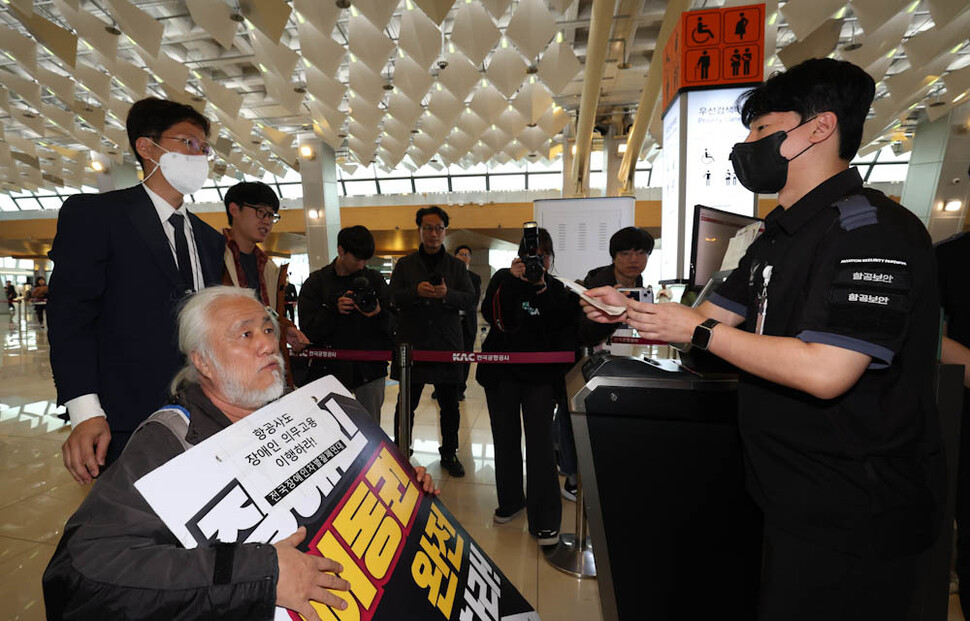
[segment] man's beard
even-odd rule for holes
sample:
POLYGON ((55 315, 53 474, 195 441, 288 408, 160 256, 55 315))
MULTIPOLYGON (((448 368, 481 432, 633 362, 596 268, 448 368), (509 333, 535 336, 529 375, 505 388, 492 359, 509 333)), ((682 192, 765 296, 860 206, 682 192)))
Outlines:
POLYGON ((270 386, 263 389, 256 389, 243 385, 238 379, 237 374, 230 371, 218 361, 214 361, 214 365, 218 382, 225 397, 231 404, 248 409, 257 409, 281 397, 287 388, 284 373, 284 361, 281 354, 277 354, 274 358, 279 366, 273 371, 275 380, 270 386))

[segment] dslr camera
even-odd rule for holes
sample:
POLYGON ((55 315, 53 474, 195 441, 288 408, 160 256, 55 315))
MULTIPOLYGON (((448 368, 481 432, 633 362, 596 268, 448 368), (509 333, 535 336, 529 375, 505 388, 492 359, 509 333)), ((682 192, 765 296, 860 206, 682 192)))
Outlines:
POLYGON ((350 296, 362 313, 371 313, 376 309, 378 302, 376 291, 365 276, 359 276, 354 278, 351 284, 352 287, 350 296))
POLYGON ((525 266, 525 270, 524 277, 531 283, 539 283, 543 276, 544 272, 544 266, 543 259, 539 253, 539 230, 538 225, 534 220, 523 224, 523 237, 525 256, 522 258, 525 266))

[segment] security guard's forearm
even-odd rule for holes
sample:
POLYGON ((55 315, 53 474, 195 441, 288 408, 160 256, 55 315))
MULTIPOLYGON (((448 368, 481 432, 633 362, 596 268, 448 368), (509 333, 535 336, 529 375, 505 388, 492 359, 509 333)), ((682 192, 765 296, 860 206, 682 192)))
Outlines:
POLYGON ((758 335, 721 324, 715 326, 709 351, 749 373, 775 383, 802 391, 821 399, 832 399, 838 397, 855 385, 872 360, 869 356, 844 348, 816 343, 807 343, 793 337, 782 337, 758 335))

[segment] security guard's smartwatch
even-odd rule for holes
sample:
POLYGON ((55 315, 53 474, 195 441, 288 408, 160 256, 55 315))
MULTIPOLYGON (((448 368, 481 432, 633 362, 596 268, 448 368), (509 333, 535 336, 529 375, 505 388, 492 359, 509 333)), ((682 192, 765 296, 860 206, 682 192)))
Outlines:
POLYGON ((703 350, 707 350, 711 341, 714 327, 720 323, 717 319, 709 318, 704 321, 695 327, 691 340, 691 346, 703 350))

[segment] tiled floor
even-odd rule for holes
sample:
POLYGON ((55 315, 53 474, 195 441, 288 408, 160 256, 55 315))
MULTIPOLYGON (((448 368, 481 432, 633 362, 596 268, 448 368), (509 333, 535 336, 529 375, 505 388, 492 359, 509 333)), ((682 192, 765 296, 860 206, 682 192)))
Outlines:
MULTIPOLYGON (((63 468, 59 447, 71 429, 53 414, 55 393, 51 378, 46 335, 36 324, 11 321, 0 313, 0 336, 4 343, 0 359, 0 619, 44 619, 44 610, 40 579, 58 541, 65 521, 84 498, 87 489, 77 486, 63 468)), ((498 527, 490 519, 496 503, 494 480, 494 453, 482 388, 471 381, 466 401, 461 404, 460 458, 468 475, 456 480, 443 473, 438 462, 437 408, 427 387, 417 412, 414 430, 415 465, 426 465, 441 489, 444 502, 539 613, 543 621, 601 619, 596 580, 578 580, 549 567, 528 531, 524 515, 498 527)), ((388 385, 383 414, 383 428, 391 435, 397 385, 388 385)), ((562 532, 571 532, 574 521, 575 504, 564 501, 562 532)))

